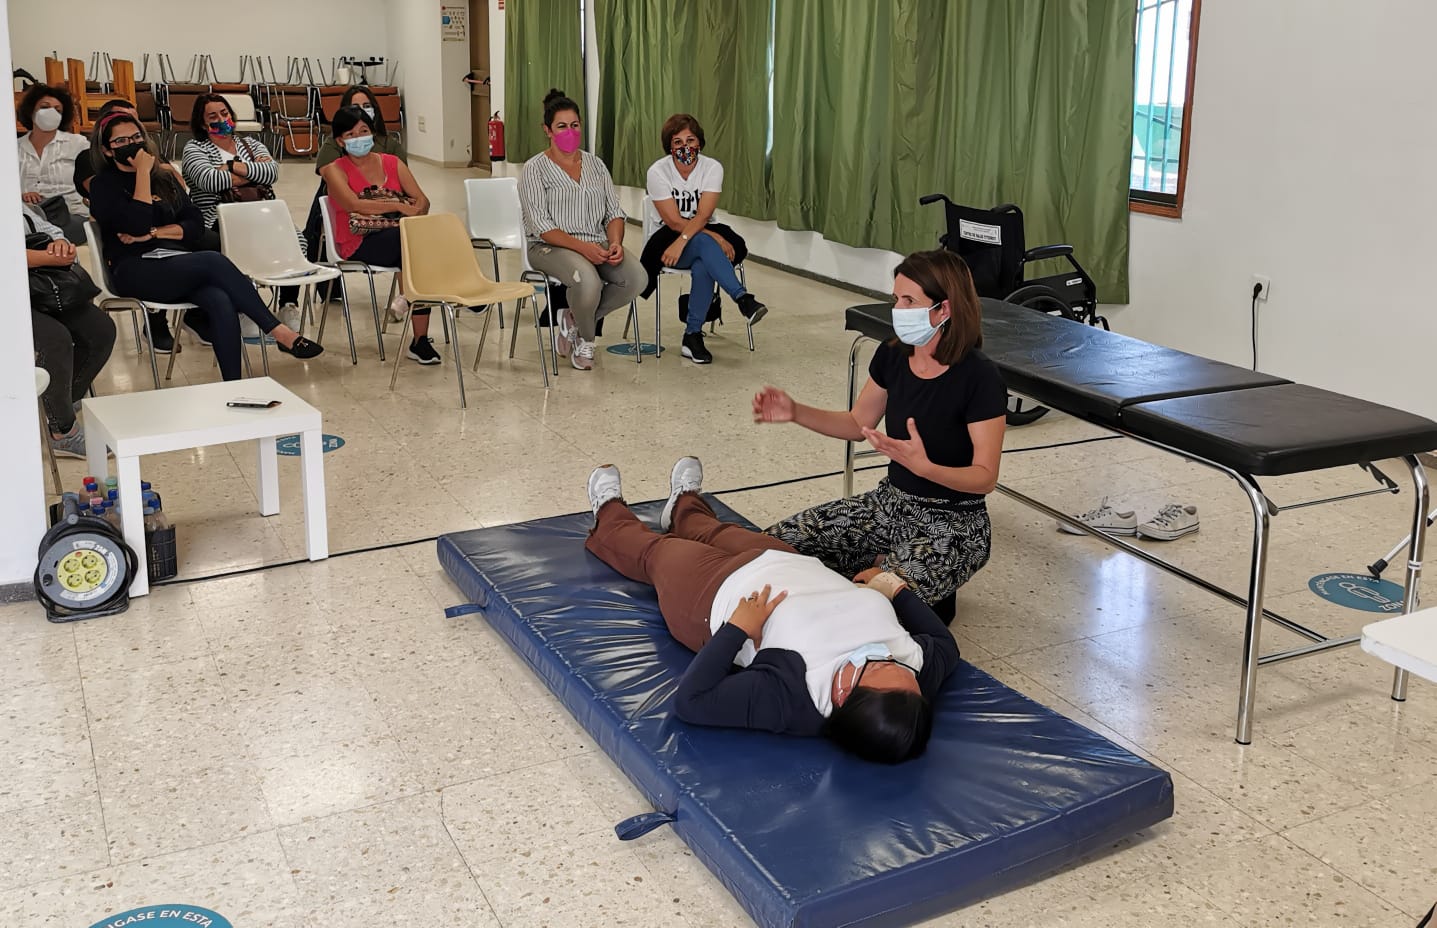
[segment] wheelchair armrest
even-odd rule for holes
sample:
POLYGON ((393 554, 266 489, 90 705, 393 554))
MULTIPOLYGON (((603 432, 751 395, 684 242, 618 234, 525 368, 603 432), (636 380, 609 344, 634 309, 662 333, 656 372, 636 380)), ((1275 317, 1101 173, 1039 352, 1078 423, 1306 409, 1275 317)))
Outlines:
POLYGON ((1002 214, 1021 214, 1021 210, 1016 204, 1010 203, 1000 203, 991 208, 991 212, 1002 214))
POLYGON ((946 195, 939 193, 935 193, 921 196, 919 200, 920 205, 929 205, 936 202, 942 201, 947 202, 951 202, 946 195))
POLYGON ((1024 256, 1024 261, 1037 261, 1051 258, 1071 256, 1073 252, 1072 246, 1067 244, 1054 244, 1052 245, 1039 246, 1028 250, 1024 256))

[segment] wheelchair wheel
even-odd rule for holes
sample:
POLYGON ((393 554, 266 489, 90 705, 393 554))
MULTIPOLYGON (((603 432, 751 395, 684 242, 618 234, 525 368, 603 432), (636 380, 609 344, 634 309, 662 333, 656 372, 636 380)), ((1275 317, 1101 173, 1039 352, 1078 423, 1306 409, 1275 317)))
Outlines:
POLYGON ((1051 288, 1041 285, 1027 285, 1015 290, 1005 298, 1005 302, 1049 314, 1059 315, 1065 318, 1081 322, 1085 321, 1081 313, 1064 300, 1051 288))

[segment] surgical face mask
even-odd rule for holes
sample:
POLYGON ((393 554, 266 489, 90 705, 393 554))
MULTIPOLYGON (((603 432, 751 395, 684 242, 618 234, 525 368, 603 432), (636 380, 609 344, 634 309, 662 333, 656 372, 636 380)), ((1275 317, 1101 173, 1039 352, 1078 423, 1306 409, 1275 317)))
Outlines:
POLYGON ((357 157, 361 157, 370 153, 373 147, 374 141, 372 136, 360 136, 348 139, 344 141, 344 146, 347 153, 352 156, 357 157))
POLYGON ((939 332, 946 319, 935 326, 929 323, 929 313, 940 304, 935 304, 929 307, 895 307, 892 312, 895 333, 902 343, 917 347, 925 345, 939 332))
POLYGON ((571 154, 579 149, 581 142, 581 134, 578 128, 568 128, 553 132, 553 140, 556 147, 565 154, 571 154))
POLYGON ((861 670, 871 660, 887 659, 892 657, 892 652, 887 646, 881 643, 873 642, 862 645, 847 656, 846 662, 861 670))
POLYGON ((225 118, 215 122, 208 123, 208 130, 210 134, 223 137, 232 135, 235 128, 235 124, 231 119, 225 118))
POLYGON ((681 146, 673 151, 673 157, 678 163, 686 166, 695 164, 699 155, 699 148, 690 146, 681 146))
POLYGON ((62 114, 60 110, 47 107, 35 110, 32 116, 32 121, 35 128, 47 132, 58 129, 62 120, 62 114))
POLYGON ((373 119, 375 115, 375 108, 371 105, 366 104, 359 107, 366 115, 373 119))

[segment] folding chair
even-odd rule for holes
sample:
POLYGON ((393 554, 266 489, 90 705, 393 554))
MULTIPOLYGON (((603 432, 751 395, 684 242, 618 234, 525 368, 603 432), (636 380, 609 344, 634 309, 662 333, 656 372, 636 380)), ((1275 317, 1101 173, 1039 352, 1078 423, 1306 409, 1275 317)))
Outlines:
MULTIPOLYGON (((661 322, 663 307, 661 295, 661 287, 664 277, 670 275, 691 275, 690 269, 663 267, 655 281, 655 321, 656 355, 662 355, 661 322)), ((650 197, 645 195, 642 206, 643 238, 646 243, 663 224, 650 197)), ((755 346, 752 324, 745 325, 749 350, 754 352, 755 346)), ((746 287, 746 278, 743 266, 739 264, 734 266, 741 282, 746 287)), ((711 334, 715 329, 715 323, 710 323, 711 334)))
POLYGON ((180 317, 183 311, 198 307, 192 303, 168 304, 115 295, 108 265, 104 256, 103 243, 98 226, 94 220, 88 220, 85 224, 88 247, 88 270, 101 292, 94 301, 105 312, 130 312, 135 336, 137 353, 141 350, 139 324, 135 316, 136 312, 143 323, 145 345, 148 351, 155 390, 161 388, 156 355, 150 329, 149 314, 150 310, 172 312, 171 329, 176 334, 165 377, 167 381, 171 379, 176 356, 182 348, 178 337, 180 317))

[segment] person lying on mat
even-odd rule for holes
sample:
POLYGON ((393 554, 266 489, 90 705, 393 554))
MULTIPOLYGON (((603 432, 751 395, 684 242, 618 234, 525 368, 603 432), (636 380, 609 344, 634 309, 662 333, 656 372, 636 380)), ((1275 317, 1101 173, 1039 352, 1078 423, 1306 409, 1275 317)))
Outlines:
POLYGON ((702 464, 694 457, 680 458, 671 472, 671 493, 656 533, 639 520, 623 501, 619 469, 608 464, 590 474, 587 494, 596 519, 585 549, 628 578, 655 586, 662 615, 672 636, 696 653, 675 694, 675 714, 693 724, 746 728, 800 735, 826 735, 851 752, 871 761, 897 763, 922 754, 932 729, 932 700, 959 663, 958 645, 936 614, 896 575, 871 568, 850 580, 777 538, 719 520, 701 495, 702 464))
POLYGON ((988 562, 992 532, 984 497, 997 486, 1005 426, 1006 390, 997 368, 982 352, 981 305, 965 262, 953 252, 939 250, 909 254, 895 270, 893 319, 896 338, 882 344, 873 355, 868 378, 851 410, 825 410, 800 404, 780 388, 764 387, 752 399, 755 423, 792 422, 817 433, 856 442, 865 440, 890 459, 887 475, 873 491, 814 506, 771 526, 765 531, 846 575, 876 566, 902 576, 929 605, 946 600, 988 562))

